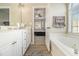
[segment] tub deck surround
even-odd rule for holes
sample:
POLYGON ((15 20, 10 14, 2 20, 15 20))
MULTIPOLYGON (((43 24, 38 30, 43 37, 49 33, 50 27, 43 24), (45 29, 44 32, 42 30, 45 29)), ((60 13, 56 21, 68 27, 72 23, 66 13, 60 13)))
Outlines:
MULTIPOLYGON (((53 43, 52 46, 51 50, 52 49, 51 51, 52 55, 59 56, 79 56, 79 54, 75 54, 74 51, 74 49, 65 45, 61 42, 57 40, 52 40, 51 42, 53 43), (55 52, 54 49, 55 49, 57 48, 57 50, 55 52), (55 46, 55 47, 54 48, 54 46, 55 46), (58 52, 57 53, 57 51, 58 51, 58 52)), ((78 53, 79 53, 79 52, 78 51, 78 53)))
POLYGON ((48 51, 47 49, 44 41, 46 39, 42 36, 35 36, 35 44, 34 45, 30 45, 30 46, 27 51, 26 50, 25 56, 51 56, 53 55, 49 52, 48 51))
POLYGON ((63 31, 61 34, 60 32, 52 31, 52 30, 48 31, 49 38, 48 39, 51 40, 51 51, 53 55, 55 55, 58 56, 59 55, 63 56, 63 55, 66 55, 66 56, 79 56, 79 37, 78 34, 72 34, 72 33, 65 34, 63 31), (74 49, 77 49, 78 51, 77 52, 78 52, 78 54, 74 53, 75 51, 74 49), (56 50, 58 50, 56 51, 56 50), (57 52, 57 51, 59 51, 57 52), (58 52, 60 52, 58 53, 58 52))

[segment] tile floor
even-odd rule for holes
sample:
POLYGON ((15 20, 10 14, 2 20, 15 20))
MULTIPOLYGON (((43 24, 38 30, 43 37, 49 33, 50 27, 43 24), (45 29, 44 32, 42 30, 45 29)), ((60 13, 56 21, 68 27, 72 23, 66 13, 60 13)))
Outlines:
POLYGON ((35 44, 31 45, 30 46, 26 52, 24 56, 51 56, 51 55, 50 51, 49 53, 45 45, 45 41, 44 43, 45 37, 43 36, 35 36, 35 44))

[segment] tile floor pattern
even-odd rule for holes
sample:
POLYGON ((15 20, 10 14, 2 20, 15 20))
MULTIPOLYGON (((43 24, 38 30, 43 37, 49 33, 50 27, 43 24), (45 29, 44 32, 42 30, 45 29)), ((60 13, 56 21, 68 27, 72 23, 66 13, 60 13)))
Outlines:
POLYGON ((30 46, 27 51, 26 50, 25 56, 51 56, 51 55, 50 51, 49 53, 45 45, 44 41, 44 37, 42 36, 38 37, 35 37, 35 44, 34 45, 30 45, 30 46))

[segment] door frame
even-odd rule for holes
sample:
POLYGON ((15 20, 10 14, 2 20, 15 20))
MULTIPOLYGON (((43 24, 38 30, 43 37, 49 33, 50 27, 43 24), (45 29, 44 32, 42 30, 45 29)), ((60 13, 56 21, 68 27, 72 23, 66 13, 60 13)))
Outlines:
MULTIPOLYGON (((32 44, 34 44, 34 9, 37 8, 45 8, 45 30, 46 28, 46 12, 47 8, 45 7, 33 7, 32 10, 32 44)), ((46 33, 46 30, 45 31, 46 33)), ((46 38, 45 37, 45 39, 46 39, 46 38)))

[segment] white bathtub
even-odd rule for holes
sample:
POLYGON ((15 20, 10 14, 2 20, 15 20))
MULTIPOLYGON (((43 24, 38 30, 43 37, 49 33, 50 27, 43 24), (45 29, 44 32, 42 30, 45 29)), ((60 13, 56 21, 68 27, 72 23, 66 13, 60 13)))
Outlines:
MULTIPOLYGON (((79 54, 76 54, 74 52, 74 46, 75 48, 74 44, 76 44, 76 48, 79 50, 79 39, 78 35, 69 34, 59 33, 53 32, 49 32, 49 38, 51 41, 51 51, 52 55, 58 56, 62 55, 61 56, 65 55, 66 56, 74 56, 79 55, 79 54)), ((79 51, 77 52, 79 53, 79 51)))

